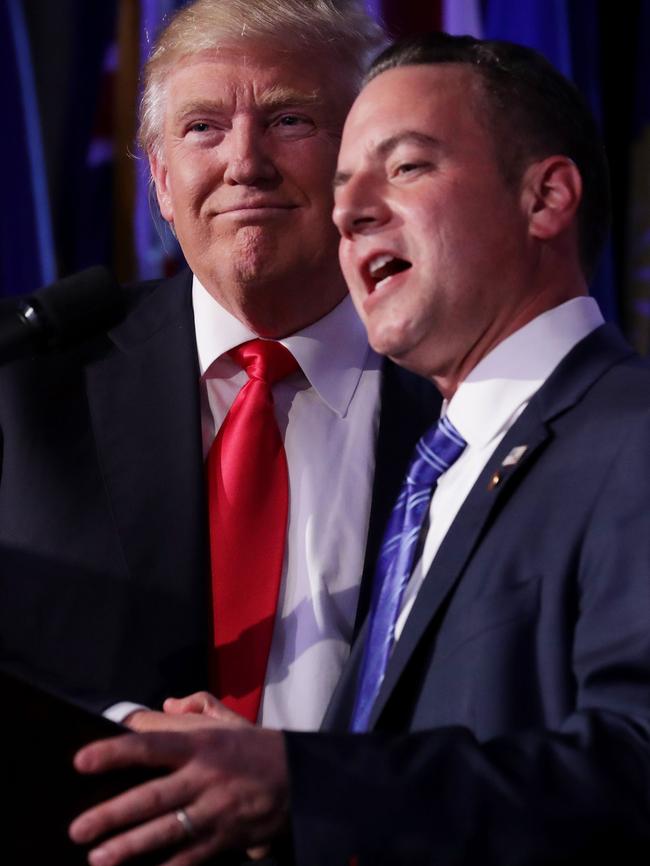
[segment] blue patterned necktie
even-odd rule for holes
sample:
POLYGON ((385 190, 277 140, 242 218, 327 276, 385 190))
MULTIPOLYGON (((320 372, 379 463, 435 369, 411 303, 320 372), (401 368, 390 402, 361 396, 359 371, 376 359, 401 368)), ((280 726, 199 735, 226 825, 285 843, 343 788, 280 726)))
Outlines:
POLYGON ((401 491, 390 516, 375 570, 368 631, 351 725, 352 732, 367 731, 370 714, 384 677, 394 639, 396 623, 400 612, 403 594, 411 575, 421 530, 428 511, 433 489, 439 477, 451 466, 464 450, 466 443, 448 419, 443 416, 418 442, 401 491))

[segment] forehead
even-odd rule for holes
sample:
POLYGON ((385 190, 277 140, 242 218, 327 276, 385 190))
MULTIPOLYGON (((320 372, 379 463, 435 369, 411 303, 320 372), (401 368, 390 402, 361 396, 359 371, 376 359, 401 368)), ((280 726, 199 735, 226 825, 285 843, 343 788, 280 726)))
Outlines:
POLYGON ((469 66, 461 64, 422 65, 400 67, 383 72, 365 87, 353 105, 345 125, 341 153, 342 159, 348 154, 354 155, 362 150, 373 151, 379 148, 385 140, 399 135, 406 129, 415 131, 438 141, 444 146, 458 147, 485 142, 486 134, 482 104, 484 98, 480 78, 469 66))
POLYGON ((346 97, 351 102, 353 95, 349 87, 332 85, 332 78, 325 57, 312 53, 309 57, 303 52, 291 51, 247 41, 241 44, 230 43, 179 58, 168 70, 165 82, 167 108, 173 110, 186 101, 201 97, 226 105, 234 100, 245 100, 248 104, 265 107, 269 104, 289 104, 296 102, 336 106, 346 97))

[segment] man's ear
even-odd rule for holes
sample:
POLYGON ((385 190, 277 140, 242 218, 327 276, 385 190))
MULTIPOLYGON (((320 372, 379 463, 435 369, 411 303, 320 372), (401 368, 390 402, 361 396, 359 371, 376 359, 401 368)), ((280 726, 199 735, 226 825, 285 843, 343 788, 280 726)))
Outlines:
POLYGON ((557 155, 534 163, 526 169, 522 182, 522 203, 529 222, 529 235, 544 240, 553 239, 575 223, 576 215, 582 196, 582 181, 579 170, 571 159, 565 156, 557 155))
POLYGON ((168 184, 168 176, 166 167, 163 157, 151 151, 148 156, 151 173, 154 181, 157 199, 161 214, 166 221, 173 225, 173 209, 168 184))

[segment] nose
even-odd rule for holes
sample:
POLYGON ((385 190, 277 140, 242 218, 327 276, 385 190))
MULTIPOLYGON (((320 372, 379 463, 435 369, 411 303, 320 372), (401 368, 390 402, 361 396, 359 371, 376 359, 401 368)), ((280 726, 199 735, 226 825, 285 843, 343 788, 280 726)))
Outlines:
POLYGON ((228 135, 229 140, 224 173, 224 182, 231 185, 260 186, 267 186, 279 182, 282 178, 265 141, 264 129, 257 125, 252 118, 242 118, 240 122, 234 123, 228 135))
POLYGON ((371 233, 384 226, 391 216, 390 208, 384 196, 379 180, 365 175, 356 175, 348 178, 335 187, 335 204, 333 212, 333 220, 343 238, 352 239, 355 235, 371 233))

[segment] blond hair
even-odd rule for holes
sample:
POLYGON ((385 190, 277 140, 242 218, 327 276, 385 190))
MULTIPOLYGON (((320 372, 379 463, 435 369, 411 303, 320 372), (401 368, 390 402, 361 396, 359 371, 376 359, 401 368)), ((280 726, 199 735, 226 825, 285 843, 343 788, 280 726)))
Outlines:
POLYGON ((365 12, 357 0, 196 0, 178 11, 158 37, 144 69, 144 86, 140 112, 139 142, 146 153, 160 155, 165 95, 165 79, 169 70, 180 58, 217 47, 221 43, 241 42, 245 40, 271 42, 289 51, 331 53, 333 69, 349 74, 351 90, 359 90, 366 67, 372 55, 381 47, 384 40, 382 31, 365 12))

